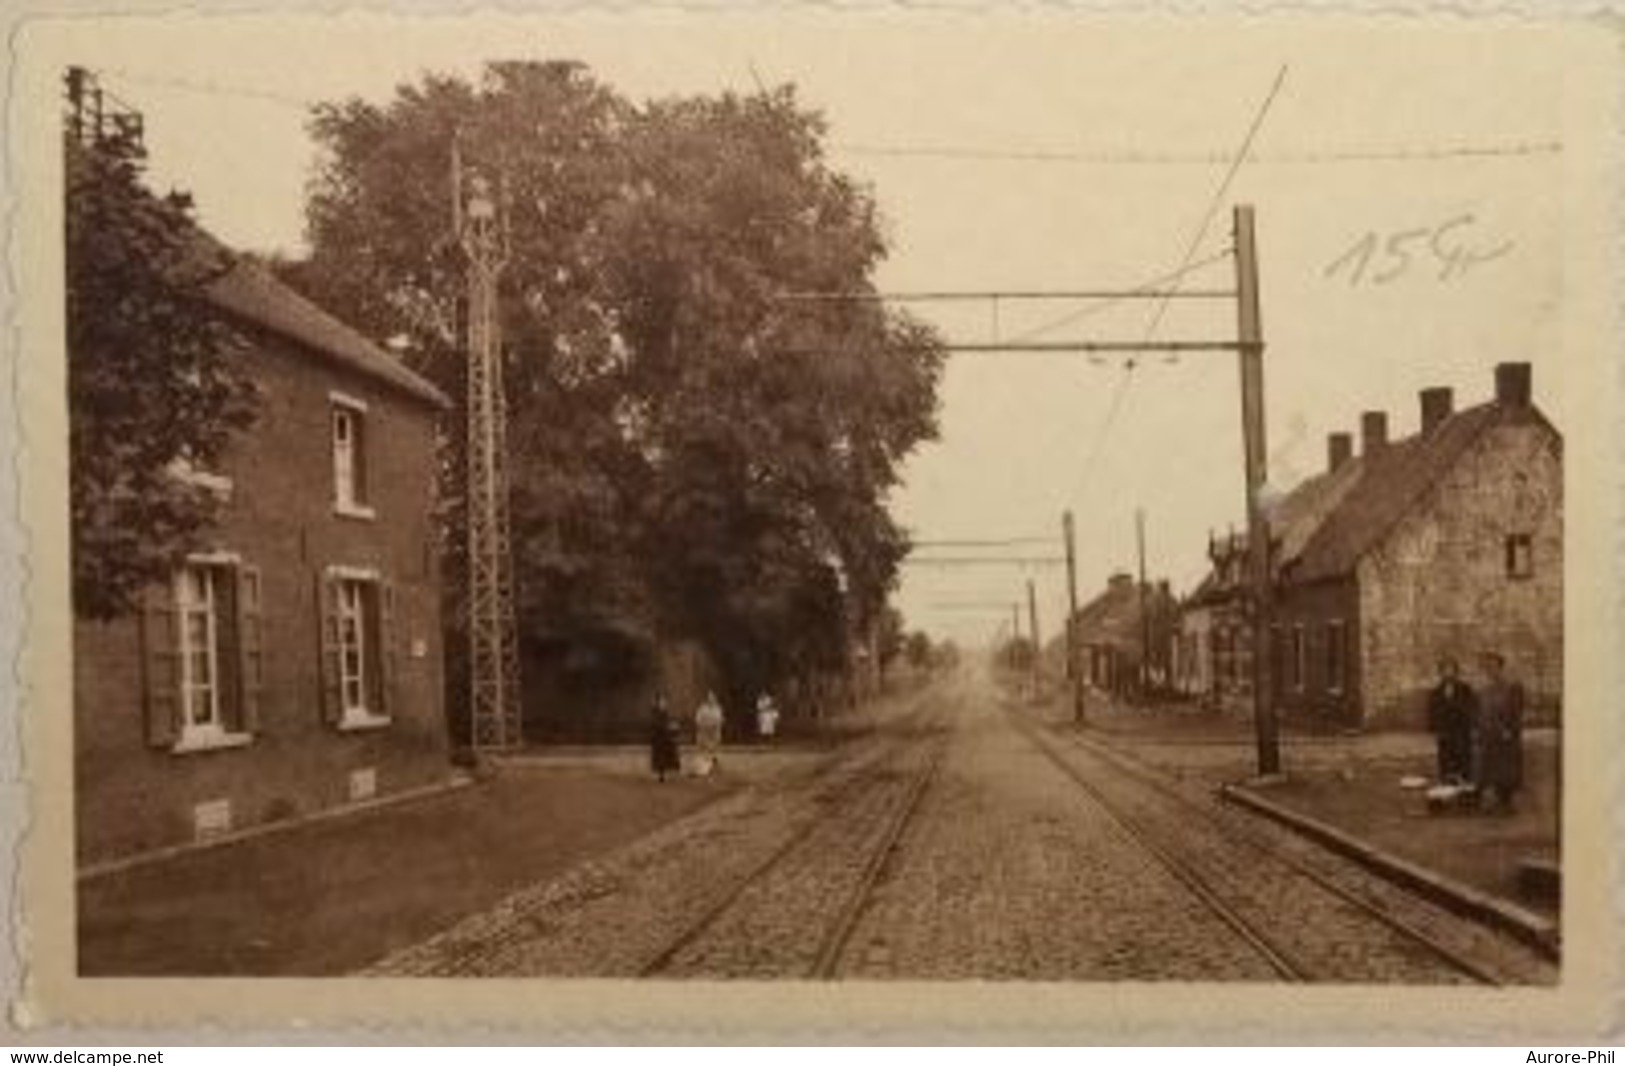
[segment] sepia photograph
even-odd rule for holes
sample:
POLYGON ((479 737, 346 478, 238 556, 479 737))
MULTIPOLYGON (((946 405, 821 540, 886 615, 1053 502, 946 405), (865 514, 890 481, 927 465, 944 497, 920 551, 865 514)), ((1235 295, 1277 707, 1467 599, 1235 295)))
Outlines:
POLYGON ((18 402, 31 576, 22 755, 30 802, 22 997, 40 1017, 231 1018, 269 977, 313 1012, 377 996, 351 1018, 407 1016, 409 1001, 470 1008, 560 994, 591 1016, 602 978, 623 1012, 684 995, 805 1010, 816 984, 871 1012, 911 987, 1065 1006, 1075 990, 1132 994, 1139 1017, 1183 1017, 1186 999, 1278 1011, 1305 984, 1363 996, 1338 1026, 1458 1021, 1521 992, 1548 1023, 1612 973, 1610 753, 1616 742, 1617 333, 1610 324, 1615 39, 1574 26, 1475 19, 1121 18, 1064 9, 591 9, 520 12, 75 16, 24 23, 9 134, 28 189, 12 245, 27 310, 18 402))

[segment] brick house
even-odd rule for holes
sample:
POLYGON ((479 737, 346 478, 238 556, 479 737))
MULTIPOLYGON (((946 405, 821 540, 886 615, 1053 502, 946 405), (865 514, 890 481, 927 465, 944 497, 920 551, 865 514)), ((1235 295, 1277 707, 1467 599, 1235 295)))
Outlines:
POLYGON ((140 615, 107 623, 78 621, 74 633, 74 699, 76 851, 84 865, 444 781, 450 770, 442 687, 440 598, 431 524, 438 418, 447 401, 435 388, 376 346, 246 260, 237 260, 206 292, 212 306, 244 334, 262 408, 256 426, 235 438, 217 470, 171 469, 223 497, 223 508, 206 546, 165 582, 146 591, 140 615))
POLYGON ((1246 606, 1245 538, 1232 532, 1217 540, 1210 533, 1208 551, 1210 570, 1194 590, 1181 601, 1175 648, 1174 691, 1214 708, 1236 708, 1250 701, 1252 652, 1246 606))
MULTIPOLYGON (((1418 433, 1391 441, 1385 412, 1364 413, 1360 455, 1346 432, 1328 437, 1328 468, 1279 500, 1270 518, 1275 607, 1270 643, 1274 703, 1303 721, 1335 726, 1418 725, 1441 657, 1456 657, 1471 675, 1477 652, 1492 648, 1507 656, 1510 672, 1528 687, 1537 709, 1554 710, 1560 701, 1562 661, 1562 437, 1532 401, 1530 366, 1510 363, 1496 367, 1494 399, 1458 412, 1448 387, 1422 390, 1418 433)), ((1182 630, 1205 637, 1207 662, 1189 670, 1207 686, 1195 693, 1228 710, 1249 707, 1252 633, 1245 606, 1246 546, 1234 537, 1209 546, 1214 569, 1188 600, 1182 630)))
MULTIPOLYGON (((1209 535, 1210 572, 1184 602, 1180 623, 1181 638, 1175 645, 1183 649, 1181 693, 1199 698, 1208 706, 1231 711, 1250 711, 1252 704, 1254 647, 1250 605, 1250 554, 1245 534, 1232 531, 1219 538, 1209 535)), ((1348 434, 1334 432, 1328 440, 1329 461, 1326 471, 1302 482, 1275 504, 1271 516, 1272 561, 1295 558, 1316 531, 1331 517, 1359 478, 1361 465, 1352 461, 1352 441, 1348 434)))
POLYGON ((1362 415, 1362 455, 1344 462, 1352 470, 1348 490, 1300 542, 1281 545, 1273 642, 1277 701, 1291 711, 1361 725, 1417 725, 1423 720, 1425 694, 1436 679, 1439 660, 1458 658, 1472 680, 1479 651, 1496 650, 1506 657, 1510 675, 1525 684, 1536 710, 1555 712, 1562 689, 1562 438, 1533 402, 1529 364, 1505 363, 1495 367, 1493 399, 1457 412, 1450 388, 1422 390, 1418 433, 1390 441, 1384 412, 1362 415))
POLYGON ((1110 576, 1106 589, 1078 610, 1073 627, 1079 650, 1079 663, 1085 681, 1096 690, 1126 697, 1138 695, 1142 686, 1142 666, 1149 665, 1145 680, 1160 686, 1170 674, 1175 606, 1166 582, 1148 583, 1143 589, 1129 573, 1119 572, 1110 576), (1149 628, 1150 648, 1145 645, 1149 628), (1141 620, 1149 616, 1149 627, 1141 620))

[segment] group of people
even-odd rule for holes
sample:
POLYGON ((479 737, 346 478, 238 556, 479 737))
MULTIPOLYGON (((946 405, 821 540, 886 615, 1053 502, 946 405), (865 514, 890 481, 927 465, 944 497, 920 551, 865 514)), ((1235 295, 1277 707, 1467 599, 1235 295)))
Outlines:
MULTIPOLYGON (((664 781, 668 775, 681 772, 681 723, 672 712, 664 693, 656 696, 651 718, 649 739, 651 769, 659 781, 664 781)), ((708 692, 693 715, 696 749, 693 770, 698 776, 707 776, 719 770, 725 718, 722 707, 714 692, 708 692)), ((757 700, 757 731, 764 738, 771 738, 777 731, 779 711, 772 697, 764 692, 757 700)))
POLYGON ((1462 678, 1459 662, 1448 658, 1440 663, 1440 680, 1429 695, 1428 724, 1436 739, 1439 783, 1469 790, 1488 810, 1510 813, 1523 782, 1522 734, 1525 694, 1521 685, 1505 676, 1505 658, 1497 652, 1485 652, 1481 658, 1484 679, 1476 689, 1462 678))

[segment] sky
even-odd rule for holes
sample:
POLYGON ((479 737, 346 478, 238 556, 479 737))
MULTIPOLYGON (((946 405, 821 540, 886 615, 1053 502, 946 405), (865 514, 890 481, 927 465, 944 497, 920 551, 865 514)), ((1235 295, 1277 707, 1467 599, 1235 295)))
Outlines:
MULTIPOLYGON (((106 20, 70 27, 75 57, 145 118, 154 184, 189 189, 205 225, 239 249, 299 251, 305 188, 317 156, 304 128, 306 103, 356 95, 378 102, 427 71, 475 74, 490 59, 576 59, 631 99, 788 83, 829 121, 830 159, 872 188, 893 249, 877 280, 884 291, 1131 288, 1195 262, 1182 286, 1229 290, 1236 280, 1228 249, 1232 205, 1255 205, 1259 248, 1271 488, 1283 490, 1324 467, 1327 433, 1357 429, 1362 410, 1387 410, 1391 437, 1415 432, 1420 388, 1452 385, 1458 408, 1488 399, 1496 362, 1532 361, 1537 401, 1562 428, 1564 407, 1553 336, 1561 316, 1563 75, 1537 31, 1479 22, 1361 24, 1327 19, 1232 22, 1164 18, 1116 19, 1051 10, 981 14, 825 11, 581 12, 526 16, 179 16, 106 20), (1230 165, 1256 123, 1247 160, 1230 165)), ((1062 511, 1076 516, 1080 599, 1093 597, 1113 571, 1136 568, 1135 512, 1145 513, 1147 573, 1187 592, 1203 575, 1208 533, 1243 524, 1244 505, 1237 364, 1233 352, 1123 358, 1010 353, 953 355, 941 386, 940 439, 917 451, 891 504, 918 541, 1052 538, 1003 552, 921 549, 917 556, 1005 554, 1058 557, 1062 511)), ((953 342, 979 343, 1037 332, 1040 340, 1234 339, 1234 303, 1214 300, 1093 306, 1063 302, 911 305, 953 342)), ((1065 570, 1050 563, 940 566, 909 562, 896 600, 911 625, 970 644, 989 639, 1034 582, 1044 636, 1064 618, 1065 570)))

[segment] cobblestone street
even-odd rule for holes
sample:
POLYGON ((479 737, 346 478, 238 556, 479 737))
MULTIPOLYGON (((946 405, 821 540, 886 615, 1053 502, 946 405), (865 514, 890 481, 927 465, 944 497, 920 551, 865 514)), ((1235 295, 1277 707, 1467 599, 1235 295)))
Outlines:
POLYGON ((763 780, 624 846, 528 888, 369 968, 368 973, 399 975, 537 975, 695 977, 1314 981, 1416 983, 1552 983, 1557 964, 1532 948, 1420 899, 1282 829, 1221 805, 1207 790, 1186 785, 1008 698, 985 673, 966 670, 894 705, 872 735, 849 741, 835 757, 763 780))

